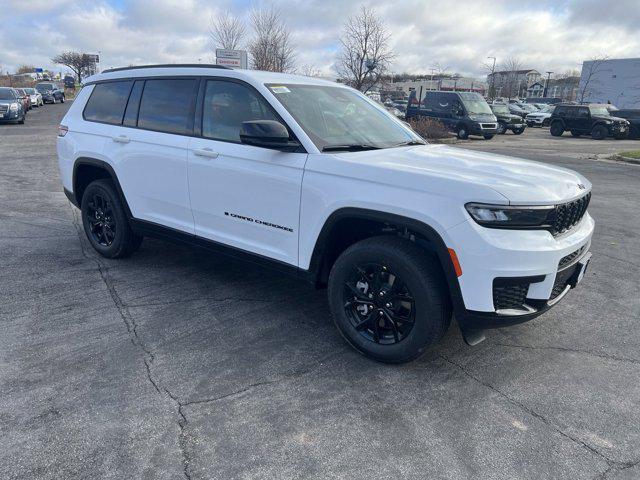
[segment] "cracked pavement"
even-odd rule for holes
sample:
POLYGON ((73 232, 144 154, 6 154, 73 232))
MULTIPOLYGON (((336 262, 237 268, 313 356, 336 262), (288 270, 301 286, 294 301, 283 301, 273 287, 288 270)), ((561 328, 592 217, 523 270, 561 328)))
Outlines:
POLYGON ((595 184, 590 210, 597 221, 593 262, 584 283, 546 315, 528 324, 491 332, 479 347, 465 346, 454 324, 441 344, 422 358, 408 365, 390 366, 372 362, 352 351, 333 327, 323 293, 279 274, 198 250, 146 239, 140 251, 128 260, 107 260, 95 254, 87 242, 75 212, 60 189, 55 154, 56 126, 67 107, 66 103, 31 111, 24 126, 0 126, 0 479, 33 479, 265 479, 423 479, 631 479, 640 478, 640 334, 637 329, 640 310, 639 167, 587 158, 624 145, 624 150, 639 149, 639 143, 566 138, 548 143, 545 130, 528 130, 519 138, 508 135, 489 141, 461 142, 459 146, 522 156, 578 169, 595 184))

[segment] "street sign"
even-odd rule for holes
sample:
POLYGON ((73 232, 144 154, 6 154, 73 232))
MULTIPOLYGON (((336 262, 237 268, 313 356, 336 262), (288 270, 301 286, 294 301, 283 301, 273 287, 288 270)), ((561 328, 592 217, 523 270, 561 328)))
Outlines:
POLYGON ((93 63, 99 63, 99 55, 95 54, 86 54, 84 55, 88 56, 93 63))
POLYGON ((235 50, 221 49, 216 49, 216 64, 220 65, 245 69, 247 68, 247 55, 246 51, 235 50))
POLYGON ((34 73, 43 73, 43 68, 39 67, 35 67, 37 68, 34 68, 34 73))

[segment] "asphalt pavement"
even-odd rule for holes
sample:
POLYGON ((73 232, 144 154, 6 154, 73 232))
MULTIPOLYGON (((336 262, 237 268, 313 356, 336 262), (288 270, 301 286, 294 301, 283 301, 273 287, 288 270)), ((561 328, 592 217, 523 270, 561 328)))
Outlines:
POLYGON ((591 268, 582 284, 551 311, 533 322, 493 332, 477 347, 465 346, 454 323, 441 345, 414 363, 395 367, 376 363, 350 350, 332 325, 324 293, 273 272, 194 249, 146 239, 139 252, 127 260, 107 260, 95 254, 86 240, 75 211, 61 191, 55 153, 56 128, 68 105, 48 105, 29 114, 25 125, 0 125, 0 479, 479 479, 635 479, 640 477, 640 296, 637 288, 640 282, 640 166, 596 159, 610 150, 638 148, 639 143, 551 137, 545 130, 528 130, 522 136, 460 142, 457 146, 525 157, 577 169, 595 184, 590 210, 597 223, 591 268))

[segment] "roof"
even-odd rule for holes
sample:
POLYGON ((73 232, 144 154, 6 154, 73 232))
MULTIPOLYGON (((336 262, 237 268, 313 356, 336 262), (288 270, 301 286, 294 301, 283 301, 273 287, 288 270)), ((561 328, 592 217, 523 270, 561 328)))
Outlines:
POLYGON ((518 74, 526 74, 532 72, 536 72, 534 73, 541 74, 534 69, 526 69, 524 70, 507 70, 497 71, 493 73, 496 74, 509 74, 513 73, 518 74))
POLYGON ((148 65, 110 69, 84 79, 84 85, 102 81, 127 78, 162 76, 210 76, 234 78, 246 81, 251 84, 284 83, 335 86, 345 88, 349 88, 344 85, 318 78, 275 72, 270 72, 254 70, 232 69, 218 65, 196 64, 171 64, 167 65, 148 65))

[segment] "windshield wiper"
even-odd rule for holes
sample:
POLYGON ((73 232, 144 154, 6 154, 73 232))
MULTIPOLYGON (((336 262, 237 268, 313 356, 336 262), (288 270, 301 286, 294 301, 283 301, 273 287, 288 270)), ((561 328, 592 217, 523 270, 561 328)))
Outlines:
POLYGON ((347 144, 343 145, 328 145, 323 147, 322 150, 323 152, 336 151, 359 151, 380 149, 381 148, 370 144, 347 144))
POLYGON ((402 142, 401 143, 395 144, 390 147, 391 148, 403 146, 409 146, 422 145, 426 145, 427 143, 425 142, 414 140, 410 141, 402 142))

